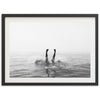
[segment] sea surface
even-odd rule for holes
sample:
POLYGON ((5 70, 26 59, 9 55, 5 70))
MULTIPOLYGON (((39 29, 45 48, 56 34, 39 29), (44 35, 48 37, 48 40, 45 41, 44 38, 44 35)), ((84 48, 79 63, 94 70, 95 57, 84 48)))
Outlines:
POLYGON ((48 66, 44 64, 45 60, 45 55, 33 54, 26 54, 22 55, 21 54, 17 55, 12 55, 10 58, 10 77, 13 78, 36 78, 34 77, 39 78, 37 77, 41 78, 52 77, 56 78, 57 76, 57 78, 64 77, 71 78, 78 77, 76 78, 80 77, 79 78, 81 77, 86 78, 90 77, 90 55, 88 54, 59 54, 56 56, 55 63, 57 64, 53 65, 52 66, 51 58, 49 59, 50 65, 51 66, 48 66), (35 62, 37 61, 39 61, 37 65, 35 62))

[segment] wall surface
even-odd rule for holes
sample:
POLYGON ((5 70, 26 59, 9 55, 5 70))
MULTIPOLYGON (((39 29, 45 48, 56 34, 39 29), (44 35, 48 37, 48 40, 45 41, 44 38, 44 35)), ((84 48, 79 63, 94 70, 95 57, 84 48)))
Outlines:
MULTIPOLYGON (((53 86, 0 86, 0 100, 92 100, 96 99, 98 100, 100 97, 100 86, 55 86, 57 87, 53 86)), ((50 14, 56 14, 54 13, 63 14, 86 14, 84 13, 89 14, 90 12, 90 14, 94 13, 95 14, 100 14, 100 5, 99 0, 0 0, 0 14, 6 13, 8 14, 12 13, 12 14, 16 13, 15 14, 19 13, 20 14, 24 13, 35 14, 43 14, 41 13, 50 14)), ((0 32, 1 30, 1 17, 0 19, 0 32)), ((1 62, 1 56, 0 58, 0 64, 1 62)), ((0 71, 1 73, 1 69, 0 67, 0 71)), ((1 75, 0 73, 0 77, 1 79, 1 75)), ((1 84, 1 80, 0 78, 0 82, 1 84)), ((1 36, 0 38, 1 40, 1 36)))

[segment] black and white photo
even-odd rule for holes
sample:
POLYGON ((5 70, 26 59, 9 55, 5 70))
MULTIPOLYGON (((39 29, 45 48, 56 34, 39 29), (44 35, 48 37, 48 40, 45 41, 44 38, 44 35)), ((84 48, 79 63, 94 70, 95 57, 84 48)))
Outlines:
POLYGON ((98 83, 98 15, 96 14, 3 14, 2 17, 2 84, 5 85, 15 85, 13 84, 20 85, 97 85, 98 83))

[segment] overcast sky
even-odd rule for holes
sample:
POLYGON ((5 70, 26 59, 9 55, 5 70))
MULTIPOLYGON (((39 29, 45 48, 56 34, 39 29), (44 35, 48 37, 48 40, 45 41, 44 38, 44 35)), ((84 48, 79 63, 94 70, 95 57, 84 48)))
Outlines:
POLYGON ((28 53, 35 52, 42 52, 46 49, 57 49, 57 51, 63 53, 67 53, 72 52, 70 53, 81 52, 86 53, 90 52, 90 37, 93 32, 94 34, 94 18, 48 18, 44 17, 46 18, 8 18, 7 17, 6 22, 8 21, 8 30, 10 43, 10 52, 13 53, 30 52, 28 53))

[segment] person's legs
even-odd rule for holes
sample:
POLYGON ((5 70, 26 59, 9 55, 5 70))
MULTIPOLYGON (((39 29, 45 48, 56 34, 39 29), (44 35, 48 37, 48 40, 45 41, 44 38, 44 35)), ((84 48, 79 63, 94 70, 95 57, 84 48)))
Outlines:
POLYGON ((48 58, 48 53, 49 49, 46 49, 46 56, 45 54, 46 60, 45 59, 46 63, 47 65, 49 63, 48 58))
POLYGON ((48 68, 49 64, 48 57, 48 53, 49 49, 46 49, 46 55, 45 56, 46 58, 45 63, 46 61, 46 65, 47 69, 46 67, 46 73, 49 78, 49 69, 48 68))
POLYGON ((54 49, 54 54, 52 59, 52 63, 55 63, 55 59, 56 53, 56 49, 54 49))

